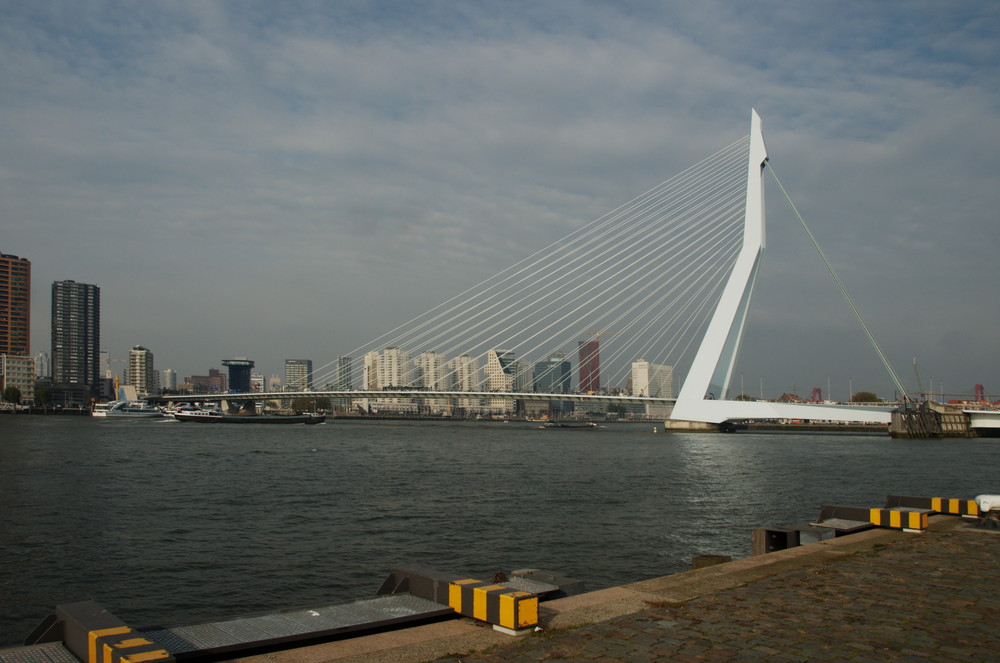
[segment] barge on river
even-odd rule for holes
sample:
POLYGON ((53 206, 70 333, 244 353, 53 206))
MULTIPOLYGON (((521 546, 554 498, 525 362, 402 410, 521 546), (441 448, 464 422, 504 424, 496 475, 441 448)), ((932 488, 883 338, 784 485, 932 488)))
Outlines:
POLYGON ((226 414, 219 410, 191 410, 174 412, 174 417, 177 421, 222 424, 318 424, 325 421, 325 415, 309 413, 301 414, 226 414))

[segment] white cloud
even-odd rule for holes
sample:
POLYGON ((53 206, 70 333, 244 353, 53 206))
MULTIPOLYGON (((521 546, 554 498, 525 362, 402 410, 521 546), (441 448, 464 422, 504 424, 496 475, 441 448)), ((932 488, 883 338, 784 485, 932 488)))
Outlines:
MULTIPOLYGON (((416 5, 196 3, 176 5, 143 4, 112 10, 66 3, 5 9, 0 26, 3 155, 0 159, 1 250, 30 258, 35 265, 34 349, 47 348, 47 283, 63 278, 102 283, 106 337, 121 350, 140 342, 182 373, 201 372, 224 356, 249 353, 226 344, 233 338, 251 344, 264 371, 275 372, 284 356, 310 356, 322 363, 448 297, 461 283, 486 277, 744 135, 751 105, 761 111, 773 165, 834 262, 859 284, 857 296, 893 343, 911 350, 914 325, 944 371, 956 366, 955 385, 989 381, 1000 366, 977 349, 1000 321, 988 307, 997 245, 997 11, 990 6, 923 3, 890 6, 781 3, 670 5, 586 3, 416 5), (941 315, 913 316, 928 291, 941 315)), ((795 315, 778 313, 785 296, 799 302, 814 286, 800 275, 817 267, 791 239, 793 254, 779 261, 781 200, 769 185, 776 298, 761 292, 760 309, 791 325, 795 315)), ((759 370, 794 377, 796 368, 764 354, 759 370)), ((840 322, 815 322, 819 329, 839 329, 840 322)))

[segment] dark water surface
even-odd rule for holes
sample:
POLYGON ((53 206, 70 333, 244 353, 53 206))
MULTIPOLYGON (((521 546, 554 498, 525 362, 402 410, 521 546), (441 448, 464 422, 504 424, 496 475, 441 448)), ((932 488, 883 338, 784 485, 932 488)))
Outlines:
POLYGON ((586 580, 593 589, 687 570, 697 554, 750 555, 751 529, 814 520, 822 503, 880 507, 888 494, 958 497, 1000 492, 996 466, 997 440, 896 441, 880 436, 750 434, 718 435, 653 433, 650 425, 617 425, 595 430, 540 430, 532 424, 329 421, 319 426, 210 426, 163 421, 108 421, 74 417, 0 416, 0 645, 17 644, 56 604, 93 598, 128 623, 139 627, 371 597, 388 571, 397 565, 420 564, 472 577, 529 567, 550 569, 586 580))

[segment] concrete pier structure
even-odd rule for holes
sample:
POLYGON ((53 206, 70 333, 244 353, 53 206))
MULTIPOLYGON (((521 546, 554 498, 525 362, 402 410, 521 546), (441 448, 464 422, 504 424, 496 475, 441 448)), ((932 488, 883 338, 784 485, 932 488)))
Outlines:
POLYGON ((456 620, 243 659, 247 663, 414 663, 422 661, 477 663, 550 660, 599 661, 784 660, 865 660, 994 661, 1000 648, 1000 562, 1000 532, 971 529, 969 520, 950 516, 932 516, 929 531, 919 534, 878 529, 650 580, 546 602, 540 605, 540 632, 514 639, 474 624, 471 620, 456 620))

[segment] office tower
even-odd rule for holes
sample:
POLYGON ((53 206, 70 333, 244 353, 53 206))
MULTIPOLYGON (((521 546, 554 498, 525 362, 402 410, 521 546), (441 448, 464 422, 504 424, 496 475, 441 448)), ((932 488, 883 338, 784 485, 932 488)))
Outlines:
POLYGON ((643 397, 670 399, 674 397, 673 390, 673 366, 655 364, 641 359, 632 363, 631 395, 643 397))
POLYGON ((18 390, 21 403, 31 403, 35 397, 35 357, 24 355, 13 355, 0 353, 0 395, 9 388, 14 388, 18 390))
POLYGON ((163 372, 163 387, 165 391, 177 391, 177 374, 175 370, 167 368, 163 372))
POLYGON ((222 365, 229 369, 229 393, 247 393, 251 391, 250 380, 251 370, 255 367, 255 362, 244 357, 240 357, 230 360, 221 360, 222 365))
POLYGON ((44 351, 39 351, 35 357, 36 375, 37 378, 51 378, 51 364, 49 354, 44 351))
POLYGON ((222 393, 228 391, 228 385, 227 376, 218 369, 213 368, 208 371, 207 376, 196 375, 187 377, 184 381, 197 393, 222 393))
MULTIPOLYGON (((670 399, 674 397, 673 390, 673 366, 654 364, 641 359, 632 363, 631 386, 631 395, 636 396, 670 399)), ((645 408, 646 415, 660 417, 669 416, 672 406, 665 403, 646 403, 645 408)))
POLYGON ((599 393, 600 387, 599 337, 589 341, 580 341, 578 345, 579 379, 579 392, 584 393, 599 393))
POLYGON ((336 374, 336 380, 334 386, 334 390, 348 390, 352 389, 353 382, 352 371, 352 361, 350 356, 338 356, 336 374))
POLYGON ((155 394, 159 391, 158 376, 154 368, 154 357, 152 352, 141 345, 131 347, 129 354, 129 359, 126 377, 126 384, 134 386, 139 396, 155 394))
POLYGON ((15 355, 30 355, 30 290, 31 262, 17 256, 0 253, 0 354, 15 355))
POLYGON ((312 390, 313 372, 312 361, 305 359, 285 359, 285 388, 289 391, 307 391, 312 390))
POLYGON ((250 378, 250 389, 254 392, 265 392, 266 382, 265 376, 261 373, 251 373, 250 378))
POLYGON ((558 393, 563 394, 570 393, 571 387, 571 363, 567 361, 564 353, 554 353, 545 361, 537 362, 534 366, 534 391, 540 393, 558 393))
POLYGON ((99 382, 100 340, 100 290, 99 286, 67 280, 54 282, 52 286, 51 317, 51 351, 53 384, 58 385, 75 385, 84 386, 91 390, 96 389, 99 382))
MULTIPOLYGON (((533 389, 537 393, 569 394, 572 388, 572 371, 571 364, 566 358, 565 353, 555 352, 547 360, 534 363, 533 389)), ((570 401, 553 401, 548 402, 549 413, 556 415, 572 412, 575 405, 570 401)))

